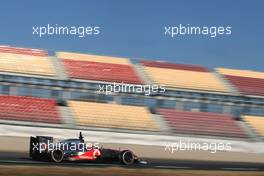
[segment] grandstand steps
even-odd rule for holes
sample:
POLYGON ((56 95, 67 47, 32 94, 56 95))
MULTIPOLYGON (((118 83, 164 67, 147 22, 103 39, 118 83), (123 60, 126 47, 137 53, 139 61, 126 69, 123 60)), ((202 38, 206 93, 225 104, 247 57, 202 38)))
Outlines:
POLYGON ((133 65, 135 70, 141 78, 145 84, 150 84, 148 85, 152 84, 152 82, 150 78, 151 77, 147 77, 149 76, 144 72, 144 70, 140 64, 135 64, 133 65))
POLYGON ((263 116, 256 116, 244 115, 242 116, 245 122, 248 126, 248 127, 252 129, 253 132, 254 130, 254 132, 259 138, 259 140, 263 142, 264 138, 264 120, 263 116))
POLYGON ((56 73, 56 75, 57 75, 59 79, 68 79, 67 75, 62 64, 58 58, 56 57, 50 57, 50 60, 54 67, 58 69, 55 69, 56 73))
POLYGON ((241 121, 240 123, 239 121, 239 124, 241 127, 253 141, 261 142, 262 141, 258 135, 256 134, 255 130, 246 123, 241 121))
POLYGON ((228 80, 222 75, 216 71, 217 72, 212 72, 212 74, 213 74, 217 77, 218 77, 221 82, 229 89, 232 94, 237 95, 241 95, 241 94, 228 80))
POLYGON ((244 123, 246 124, 244 124, 247 128, 249 132, 250 133, 251 133, 256 141, 260 142, 264 142, 264 137, 250 124, 246 122, 244 123))
POLYGON ((62 106, 58 106, 60 107, 58 108, 61 116, 62 118, 63 124, 64 122, 65 127, 70 128, 74 128, 75 126, 75 122, 71 111, 70 108, 62 106))
POLYGON ((170 134, 172 130, 170 128, 167 124, 166 122, 160 115, 156 114, 152 114, 153 119, 159 126, 161 133, 168 134, 170 134))

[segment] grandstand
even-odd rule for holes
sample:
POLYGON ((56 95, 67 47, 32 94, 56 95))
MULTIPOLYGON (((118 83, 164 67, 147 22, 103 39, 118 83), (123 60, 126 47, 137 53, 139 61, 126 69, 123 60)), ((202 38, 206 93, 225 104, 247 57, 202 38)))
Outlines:
POLYGON ((69 105, 73 112, 75 118, 79 125, 88 126, 102 127, 109 128, 109 127, 114 128, 121 128, 135 130, 141 130, 158 131, 158 126, 155 122, 151 114, 146 107, 129 106, 125 105, 112 104, 98 103, 91 102, 69 101, 69 105))
POLYGON ((130 63, 128 59, 122 58, 116 58, 112 57, 100 56, 80 54, 61 52, 57 52, 57 57, 61 59, 68 75, 70 78, 77 79, 93 80, 100 81, 124 83, 137 84, 143 84, 143 82, 137 74, 133 68, 132 64, 130 63))
POLYGON ((12 121, 17 125, 50 126, 58 123, 60 128, 89 129, 111 131, 115 130, 130 133, 148 133, 176 135, 184 135, 219 138, 234 138, 242 140, 262 140, 259 136, 263 135, 264 97, 264 73, 258 72, 219 68, 215 70, 196 65, 178 64, 145 60, 141 61, 124 58, 67 52, 56 52, 56 56, 50 56, 48 51, 36 49, 5 46, 0 46, 0 122, 8 124, 12 121), (99 92, 99 86, 108 84, 112 85, 114 82, 140 85, 151 84, 165 85, 166 89, 165 93, 157 92, 149 96, 139 93, 112 93, 108 95, 99 92), (252 136, 251 131, 256 134, 252 136))
POLYGON ((42 57, 48 56, 48 52, 44 50, 39 49, 25 48, 13 47, 6 45, 0 45, 0 52, 3 53, 7 53, 18 54, 25 55, 40 56, 44 56, 42 57))
POLYGON ((57 108, 56 101, 51 99, 47 99, 31 97, 13 96, 1 95, 0 98, 0 119, 10 120, 25 121, 35 122, 50 123, 60 123, 62 122, 57 108))
POLYGON ((233 118, 231 115, 203 112, 194 112, 182 111, 170 109, 160 109, 159 108, 158 113, 162 115, 173 129, 174 131, 178 133, 189 134, 198 134, 218 136, 231 137, 237 137, 246 138, 247 136, 243 130, 239 125, 233 118))
POLYGON ((171 64, 162 62, 146 61, 142 61, 143 68, 153 83, 162 85, 166 85, 167 87, 183 89, 199 90, 206 91, 229 92, 228 88, 212 73, 207 69, 201 66, 188 65, 178 64, 171 64))
POLYGON ((237 90, 244 94, 248 95, 263 96, 264 94, 264 73, 260 72, 253 71, 247 70, 239 70, 222 68, 218 68, 217 71, 225 76, 227 80, 237 88, 237 90))
POLYGON ((54 77, 56 73, 48 55, 47 51, 32 49, 21 48, 17 48, 6 46, 0 46, 0 72, 17 73, 36 75, 54 77))
POLYGON ((262 116, 263 117, 259 116, 250 116, 247 115, 243 116, 243 118, 247 124, 255 130, 256 130, 256 133, 260 135, 264 138, 264 117, 262 116))

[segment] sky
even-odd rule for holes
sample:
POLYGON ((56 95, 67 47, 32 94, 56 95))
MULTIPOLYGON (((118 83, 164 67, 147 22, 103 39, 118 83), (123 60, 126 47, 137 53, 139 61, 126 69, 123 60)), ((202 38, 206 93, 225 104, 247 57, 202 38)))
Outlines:
POLYGON ((210 68, 221 67, 264 71, 264 1, 258 0, 223 0, 219 1, 213 0, 112 0, 44 0, 46 1, 30 0, 25 1, 17 0, 1 0, 0 5, 0 45, 11 45, 23 47, 40 48, 47 49, 51 51, 70 51, 103 55, 126 57, 134 59, 139 59, 162 60, 175 63, 196 64, 203 65, 210 68), (64 26, 100 26, 100 35, 81 38, 77 37, 54 36, 42 37, 42 38, 32 35, 32 26, 44 26, 48 24, 56 24, 64 26), (197 26, 232 26, 232 34, 228 36, 224 35, 215 38, 211 38, 207 36, 189 36, 170 38, 164 35, 164 26, 178 26, 179 24, 197 26))

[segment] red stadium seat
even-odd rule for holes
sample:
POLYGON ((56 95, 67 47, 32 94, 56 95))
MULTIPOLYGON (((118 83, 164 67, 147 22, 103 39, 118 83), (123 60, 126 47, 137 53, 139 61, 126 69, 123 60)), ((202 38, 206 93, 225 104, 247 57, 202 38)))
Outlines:
POLYGON ((225 75, 225 76, 238 90, 239 91, 244 94, 251 95, 263 96, 264 94, 264 79, 256 78, 245 77, 237 76, 225 75))
POLYGON ((65 68, 70 78, 80 79, 91 80, 96 80, 101 81, 125 83, 138 84, 143 84, 143 82, 132 67, 129 65, 118 64, 104 63, 85 61, 79 61, 67 59, 62 59, 65 68))
POLYGON ((194 112, 182 111, 171 109, 160 109, 159 108, 158 113, 162 115, 171 127, 176 133, 191 134, 195 134, 215 136, 232 137, 246 138, 247 136, 242 129, 237 123, 235 120, 233 120, 231 115, 227 115, 215 113, 203 112, 194 112))
POLYGON ((141 61, 141 64, 147 67, 153 67, 162 68, 175 69, 182 70, 197 71, 204 72, 208 72, 210 71, 206 68, 202 66, 197 65, 193 65, 177 64, 164 62, 154 61, 141 61))
POLYGON ((19 54, 27 55, 40 56, 48 56, 48 52, 44 50, 37 49, 27 48, 21 48, 15 47, 5 46, 1 46, 0 44, 0 52, 6 53, 19 54))
POLYGON ((33 122, 54 123, 61 123, 61 118, 60 120, 58 109, 57 111, 56 101, 51 99, 37 98, 31 97, 13 96, 1 95, 0 98, 0 119, 9 120, 13 120, 28 121, 33 122))

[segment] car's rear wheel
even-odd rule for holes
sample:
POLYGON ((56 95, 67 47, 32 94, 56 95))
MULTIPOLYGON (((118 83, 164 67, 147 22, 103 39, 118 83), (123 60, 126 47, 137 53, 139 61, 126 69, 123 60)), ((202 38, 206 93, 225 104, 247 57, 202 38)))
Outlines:
POLYGON ((126 150, 122 152, 121 155, 121 160, 123 164, 128 165, 132 165, 133 164, 135 160, 134 155, 131 151, 127 150, 126 150))
POLYGON ((51 153, 51 157, 52 161, 57 162, 62 162, 64 156, 63 151, 59 150, 53 150, 51 153))

